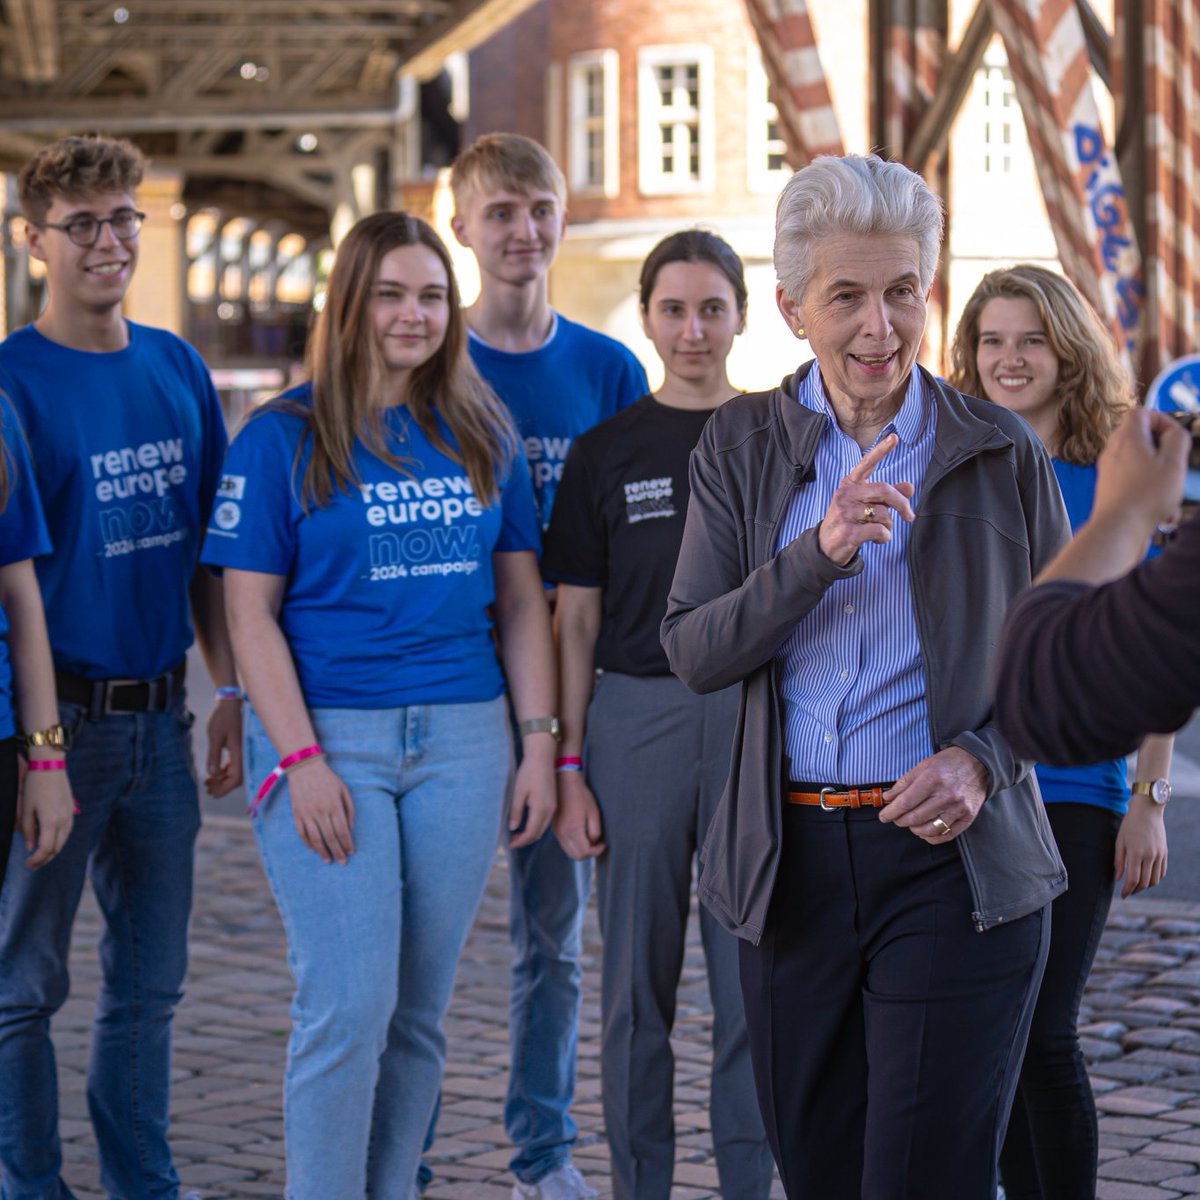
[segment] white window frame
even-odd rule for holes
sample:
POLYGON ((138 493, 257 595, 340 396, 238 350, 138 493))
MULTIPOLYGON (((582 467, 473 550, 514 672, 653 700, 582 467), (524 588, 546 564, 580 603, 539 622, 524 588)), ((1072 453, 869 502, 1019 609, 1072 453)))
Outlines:
POLYGON ((1021 118, 1013 80, 1006 56, 997 47, 989 46, 976 75, 980 98, 981 123, 979 130, 982 146, 982 164, 984 173, 991 176, 1011 175, 1014 170, 1021 130, 1016 129, 1021 118))
POLYGON ((713 189, 715 174, 714 54, 711 46, 703 44, 680 44, 643 47, 638 54, 638 77, 639 191, 645 195, 691 194, 709 192, 713 189), (665 66, 685 66, 693 64, 698 68, 698 100, 695 117, 698 133, 698 178, 689 178, 676 173, 665 175, 662 169, 662 104, 655 69, 665 66))
POLYGON ((544 83, 545 95, 545 146, 553 158, 560 164, 564 161, 563 129, 564 117, 563 90, 563 68, 560 62, 553 61, 547 64, 544 83))
MULTIPOLYGON (((768 91, 768 78, 760 55, 752 51, 747 55, 746 149, 748 190, 756 194, 776 194, 792 171, 786 164, 778 169, 769 168, 768 157, 774 148, 766 133, 771 120, 779 121, 779 117, 768 91)), ((785 145, 781 137, 779 143, 781 152, 785 145)))
POLYGON ((606 49, 572 55, 567 62, 568 160, 568 185, 574 194, 615 197, 619 190, 619 61, 616 50, 606 49), (599 182, 588 178, 588 132, 596 129, 601 133, 602 172, 599 182), (587 74, 597 69, 601 72, 601 112, 598 117, 589 117, 587 111, 587 74))

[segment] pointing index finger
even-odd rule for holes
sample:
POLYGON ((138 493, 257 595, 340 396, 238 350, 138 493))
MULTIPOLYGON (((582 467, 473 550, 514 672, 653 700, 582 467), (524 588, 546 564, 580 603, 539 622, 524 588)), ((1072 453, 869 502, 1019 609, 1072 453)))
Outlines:
POLYGON ((883 458, 894 449, 898 441, 897 436, 893 433, 884 438, 869 450, 862 458, 847 474, 846 479, 855 482, 863 482, 869 479, 874 469, 883 458))

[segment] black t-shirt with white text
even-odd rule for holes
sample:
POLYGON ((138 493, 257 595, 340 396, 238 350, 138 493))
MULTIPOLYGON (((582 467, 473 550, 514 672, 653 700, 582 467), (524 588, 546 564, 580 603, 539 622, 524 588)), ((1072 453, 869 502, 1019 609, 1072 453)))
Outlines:
POLYGON ((648 396, 576 438, 568 454, 544 545, 541 574, 550 582, 603 588, 602 621, 593 659, 597 668, 638 676, 671 674, 659 637, 682 536, 689 496, 688 469, 690 454, 713 410, 688 410, 669 407, 648 396))

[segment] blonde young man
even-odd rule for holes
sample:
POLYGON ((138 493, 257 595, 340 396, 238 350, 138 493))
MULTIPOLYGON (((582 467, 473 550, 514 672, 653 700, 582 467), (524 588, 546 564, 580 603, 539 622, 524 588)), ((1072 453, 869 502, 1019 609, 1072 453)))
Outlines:
MULTIPOLYGON (((515 134, 488 134, 478 140, 457 159, 450 178, 457 211, 452 223, 458 241, 475 253, 481 273, 481 295, 467 311, 471 354, 476 366, 512 411, 522 436, 543 529, 547 524, 571 439, 640 398, 648 390, 644 371, 632 353, 618 342, 564 318, 549 306, 547 277, 566 228, 565 180, 550 155, 536 142, 515 134)), ((580 927, 591 876, 591 863, 571 861, 548 831, 537 843, 511 853, 510 930, 515 950, 510 1009, 511 1072, 505 1110, 506 1129, 514 1145, 514 1200, 584 1200, 595 1195, 570 1162, 576 1129, 568 1111, 573 1096, 579 995, 580 927)))
POLYGON ((88 1068, 87 1095, 105 1193, 123 1200, 176 1200, 180 1185, 167 1142, 171 1024, 186 972, 194 842, 200 820, 183 678, 194 628, 221 698, 209 723, 208 790, 218 796, 241 780, 240 711, 219 582, 197 564, 200 537, 217 487, 226 438, 220 407, 208 372, 196 352, 174 334, 126 321, 121 306, 137 263, 141 215, 134 198, 145 162, 129 142, 72 136, 44 148, 21 171, 18 184, 31 255, 45 264, 49 299, 38 319, 0 344, 0 384, 24 425, 54 552, 37 560, 54 663, 67 768, 79 815, 60 854, 36 872, 10 868, 0 903, 0 1194, 3 1200, 72 1200, 61 1178, 56 1072, 49 1025, 68 993, 67 956, 75 913, 88 874, 105 917, 99 952, 102 973, 88 1068))

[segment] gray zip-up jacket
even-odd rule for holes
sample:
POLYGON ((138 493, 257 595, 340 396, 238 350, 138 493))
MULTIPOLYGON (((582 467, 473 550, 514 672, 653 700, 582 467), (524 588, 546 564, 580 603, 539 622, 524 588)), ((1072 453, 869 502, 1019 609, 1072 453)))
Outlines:
MULTIPOLYGON (((691 499, 662 635, 671 668, 690 689, 702 693, 743 684, 729 779, 701 851, 700 897, 728 930, 755 943, 762 937, 779 861, 786 768, 775 655, 800 618, 813 608, 831 585, 864 569, 860 554, 842 568, 821 554, 814 527, 776 553, 778 532, 794 490, 814 481, 813 462, 825 419, 796 402, 796 384, 812 363, 773 390, 730 399, 709 421, 690 460, 691 499)), ((998 406, 960 394, 921 370, 922 378, 937 407, 935 440, 907 549, 913 605, 923 660, 931 741, 936 750, 958 745, 982 762, 989 775, 988 794, 975 821, 957 839, 974 900, 971 918, 980 931, 1039 909, 1065 889, 1066 879, 1029 761, 1018 758, 995 728, 990 703, 991 660, 1006 608, 1069 537, 1068 522, 1050 460, 1026 424, 998 406)))

